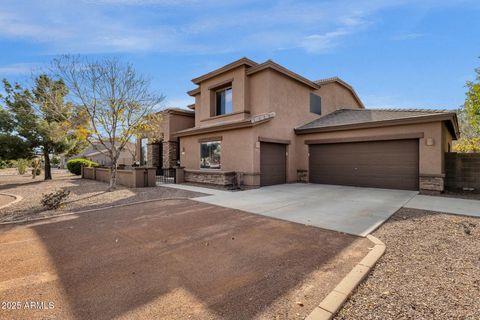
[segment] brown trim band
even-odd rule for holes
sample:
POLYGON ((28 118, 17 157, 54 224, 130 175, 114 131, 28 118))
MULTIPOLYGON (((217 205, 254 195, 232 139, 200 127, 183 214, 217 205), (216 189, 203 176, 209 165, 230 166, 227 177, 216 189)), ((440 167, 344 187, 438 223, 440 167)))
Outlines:
POLYGON ((270 138, 262 137, 258 137, 258 141, 261 142, 273 143, 282 144, 287 144, 287 145, 291 144, 291 142, 290 140, 286 140, 270 138))
POLYGON ((203 122, 220 118, 222 118, 234 115, 241 114, 250 114, 250 112, 248 111, 235 111, 237 112, 233 112, 225 114, 215 116, 211 116, 211 117, 204 119, 202 119, 199 121, 203 122))
POLYGON ((234 79, 232 78, 225 80, 214 84, 208 87, 208 90, 218 90, 223 88, 224 87, 228 87, 228 86, 233 84, 234 79))
POLYGON ((176 132, 171 135, 174 137, 179 137, 190 136, 209 133, 238 129, 246 128, 251 127, 262 124, 274 118, 272 117, 253 122, 252 123, 252 119, 247 119, 231 123, 215 125, 206 127, 202 127, 193 129, 188 129, 181 131, 176 132))
POLYGON ((415 139, 424 138, 424 132, 417 132, 415 133, 400 134, 384 135, 371 136, 353 137, 339 138, 323 139, 319 139, 305 140, 305 144, 309 145, 310 144, 326 144, 339 143, 358 142, 377 141, 394 140, 415 139))
POLYGON ((198 141, 199 143, 206 142, 222 141, 222 136, 217 136, 215 137, 199 138, 198 141))

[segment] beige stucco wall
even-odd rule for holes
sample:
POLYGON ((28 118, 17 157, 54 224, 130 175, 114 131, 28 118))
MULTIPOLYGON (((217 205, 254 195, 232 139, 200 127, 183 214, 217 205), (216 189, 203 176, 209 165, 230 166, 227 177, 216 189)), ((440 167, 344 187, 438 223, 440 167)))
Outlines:
POLYGON ((310 111, 310 92, 316 93, 322 97, 322 116, 342 108, 362 108, 351 91, 337 82, 325 84, 319 89, 315 90, 272 69, 266 69, 245 77, 245 67, 240 67, 201 83, 201 94, 196 96, 196 127, 202 127, 271 112, 275 112, 274 118, 262 124, 248 128, 184 137, 180 139, 181 165, 190 170, 200 170, 200 139, 215 137, 222 137, 221 171, 234 171, 246 173, 245 185, 259 185, 261 138, 273 139, 287 142, 287 182, 294 182, 298 180, 297 170, 308 170, 308 147, 304 140, 369 137, 418 133, 423 133, 424 137, 419 140, 419 166, 420 175, 436 175, 444 173, 443 155, 452 137, 442 122, 394 126, 331 132, 296 135, 293 129, 320 117, 310 111), (209 88, 233 78, 233 114, 210 119, 211 94, 209 88), (435 143, 431 146, 427 146, 426 141, 430 137, 435 143), (242 111, 249 111, 249 115, 242 111))
POLYGON ((320 96, 321 96, 322 104, 322 115, 325 115, 334 111, 340 108, 362 108, 358 102, 355 98, 351 91, 344 86, 336 82, 324 84, 317 90, 312 92, 320 96))
POLYGON ((186 137, 182 137, 180 141, 180 157, 181 165, 187 169, 200 170, 200 144, 199 139, 206 139, 216 137, 221 137, 221 145, 222 149, 221 154, 221 171, 226 171, 253 172, 253 162, 254 142, 251 129, 239 129, 237 130, 231 130, 220 133, 216 133, 201 135, 186 137))
POLYGON ((315 133, 297 136, 297 143, 296 154, 298 169, 303 169, 308 170, 308 145, 305 144, 305 140, 327 139, 352 138, 393 135, 398 134, 423 133, 424 137, 419 140, 419 171, 420 175, 435 175, 444 173, 443 164, 443 152, 445 141, 448 137, 442 134, 443 122, 434 122, 430 123, 392 126, 388 127, 383 127, 342 131, 319 133, 315 133), (427 147, 426 142, 428 138, 433 138, 434 144, 427 147))
POLYGON ((196 101, 195 108, 196 114, 195 125, 198 127, 208 126, 227 121, 238 120, 246 118, 249 109, 247 101, 247 79, 245 66, 240 66, 229 71, 200 83, 200 95, 196 95, 196 101), (224 115, 219 117, 212 117, 212 107, 215 97, 213 93, 212 88, 228 83, 230 80, 232 83, 232 113, 228 115, 224 115))

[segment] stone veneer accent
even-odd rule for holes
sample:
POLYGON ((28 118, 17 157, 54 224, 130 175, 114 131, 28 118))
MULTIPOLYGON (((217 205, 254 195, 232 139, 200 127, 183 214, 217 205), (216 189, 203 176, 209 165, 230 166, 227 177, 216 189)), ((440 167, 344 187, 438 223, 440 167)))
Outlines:
POLYGON ((184 169, 184 180, 187 182, 201 183, 219 185, 226 186, 230 186, 235 183, 236 175, 235 171, 224 172, 226 171, 208 171, 194 170, 190 170, 184 169))
POLYGON ((308 170, 302 169, 298 169, 297 172, 297 182, 306 183, 308 183, 308 170))
POLYGON ((166 141, 164 141, 162 146, 163 150, 163 162, 162 164, 163 168, 172 168, 177 166, 178 144, 178 142, 166 141))
POLYGON ((159 152, 160 144, 158 143, 152 143, 147 145, 147 165, 151 167, 157 167, 161 165, 160 156, 159 152))
POLYGON ((444 177, 437 175, 422 175, 424 176, 420 176, 420 191, 432 192, 436 193, 445 191, 444 190, 444 177))

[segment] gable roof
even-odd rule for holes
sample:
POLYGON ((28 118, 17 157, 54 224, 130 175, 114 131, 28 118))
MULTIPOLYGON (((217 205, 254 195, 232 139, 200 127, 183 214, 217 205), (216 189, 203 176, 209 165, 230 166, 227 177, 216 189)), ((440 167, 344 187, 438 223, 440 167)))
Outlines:
POLYGON ((314 81, 314 83, 315 83, 321 86, 322 85, 332 83, 337 83, 343 86, 349 90, 350 90, 355 99, 360 105, 363 109, 365 106, 352 86, 340 78, 336 76, 332 77, 331 77, 314 81))
MULTIPOLYGON (((191 80, 194 84, 200 84, 201 82, 220 74, 243 65, 247 65, 249 67, 257 65, 257 63, 245 57, 239 59, 220 68, 214 70, 210 72, 199 77, 195 78, 191 80)), ((193 91, 196 89, 192 90, 193 91)))
POLYGON ((329 114, 328 114, 295 129, 296 134, 303 134, 317 132, 335 131, 371 127, 375 127, 409 123, 422 123, 436 121, 450 121, 450 129, 454 137, 458 137, 459 132, 457 118, 455 112, 444 110, 418 109, 341 109, 329 114))

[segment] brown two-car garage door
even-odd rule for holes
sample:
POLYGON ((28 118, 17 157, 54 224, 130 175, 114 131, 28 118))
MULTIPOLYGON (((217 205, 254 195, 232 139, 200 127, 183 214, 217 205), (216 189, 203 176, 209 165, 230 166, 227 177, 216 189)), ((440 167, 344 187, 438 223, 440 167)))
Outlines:
POLYGON ((309 148, 309 162, 310 182, 315 183, 369 187, 414 190, 418 190, 419 170, 418 140, 413 138, 408 140, 375 141, 322 144, 311 144, 309 148))
POLYGON ((261 186, 265 186, 286 183, 286 144, 261 142, 260 149, 260 182, 261 186))

